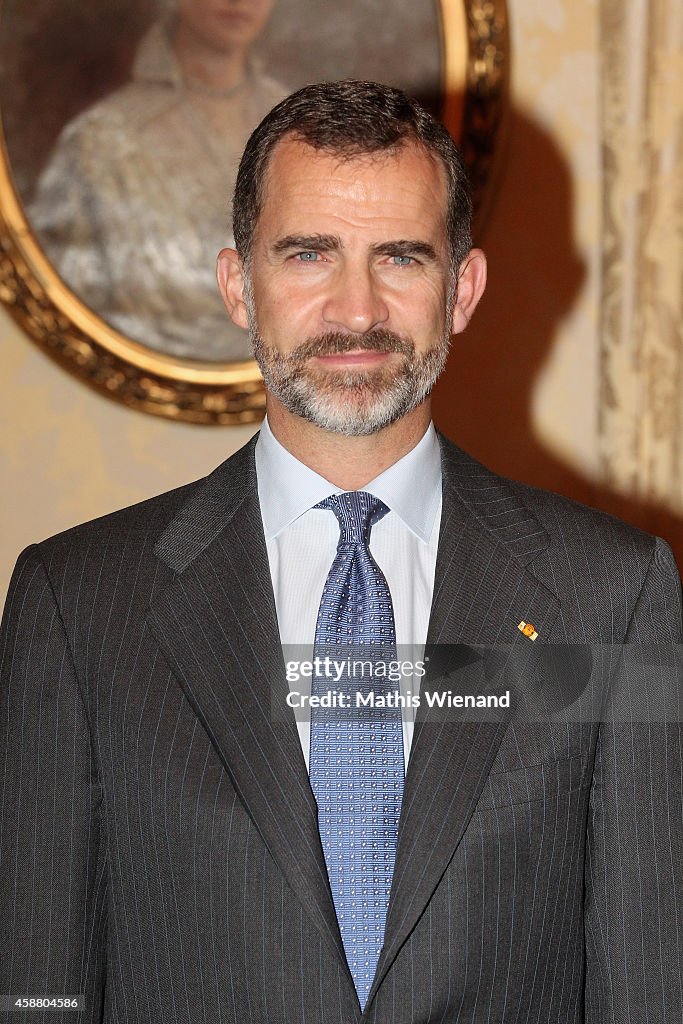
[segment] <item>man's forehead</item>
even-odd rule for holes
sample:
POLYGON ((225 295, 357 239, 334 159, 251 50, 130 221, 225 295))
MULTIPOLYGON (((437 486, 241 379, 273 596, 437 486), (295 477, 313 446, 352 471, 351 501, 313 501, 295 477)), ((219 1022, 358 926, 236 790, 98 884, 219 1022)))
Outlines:
POLYGON ((382 181, 382 188, 377 190, 381 196, 385 196, 384 185, 386 174, 382 177, 382 170, 407 169, 403 179, 406 183, 422 181, 430 195, 430 207, 443 210, 445 219, 447 204, 447 175, 443 165, 436 155, 418 143, 408 140, 390 149, 367 151, 351 150, 347 152, 336 149, 313 146, 300 137, 292 134, 284 137, 274 146, 264 175, 261 205, 262 213, 270 197, 286 198, 288 193, 314 183, 329 180, 339 172, 340 177, 348 180, 368 178, 368 169, 372 172, 370 180, 382 181))

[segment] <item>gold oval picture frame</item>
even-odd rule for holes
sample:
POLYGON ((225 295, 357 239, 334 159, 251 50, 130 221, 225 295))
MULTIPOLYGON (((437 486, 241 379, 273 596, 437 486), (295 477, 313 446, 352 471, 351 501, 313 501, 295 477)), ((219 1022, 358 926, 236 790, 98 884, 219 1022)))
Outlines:
MULTIPOLYGON (((128 406, 152 414, 190 422, 213 425, 247 423, 261 419, 266 405, 259 370, 253 360, 217 363, 180 358, 154 350, 114 329, 65 284, 44 252, 28 218, 17 189, 5 130, 6 98, 0 94, 0 114, 3 126, 0 155, 0 298, 29 337, 66 370, 100 392, 128 406)), ((472 182, 475 205, 475 226, 483 221, 501 149, 509 70, 509 43, 505 0, 435 0, 440 52, 440 117, 464 152, 472 182)), ((0 25, 11 9, 6 0, 0 0, 0 25)), ((326 77, 348 77, 343 73, 326 77)))

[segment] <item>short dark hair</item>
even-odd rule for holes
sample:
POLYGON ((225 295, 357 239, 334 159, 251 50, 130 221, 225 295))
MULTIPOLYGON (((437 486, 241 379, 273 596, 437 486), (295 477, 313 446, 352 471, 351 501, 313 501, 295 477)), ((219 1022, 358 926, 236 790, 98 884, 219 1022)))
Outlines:
POLYGON ((345 80, 305 86, 284 99, 269 112, 250 136, 239 166, 233 202, 233 231, 237 250, 244 262, 248 263, 254 233, 262 205, 265 181, 271 155, 277 143, 286 137, 298 139, 316 149, 332 152, 345 159, 368 154, 396 151, 406 144, 416 144, 441 162, 447 176, 447 229, 451 262, 455 271, 471 248, 471 225, 472 207, 469 183, 463 159, 448 131, 419 104, 399 89, 368 81, 345 80))

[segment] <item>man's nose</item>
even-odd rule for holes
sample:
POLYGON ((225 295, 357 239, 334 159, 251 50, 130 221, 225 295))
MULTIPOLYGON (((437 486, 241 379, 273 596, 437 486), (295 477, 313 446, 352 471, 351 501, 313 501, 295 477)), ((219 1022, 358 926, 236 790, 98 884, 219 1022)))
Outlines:
POLYGON ((332 327, 342 328, 353 333, 364 333, 387 322, 389 315, 389 310, 382 293, 380 284, 373 275, 370 267, 355 267, 342 270, 336 277, 325 300, 322 312, 324 322, 332 327))

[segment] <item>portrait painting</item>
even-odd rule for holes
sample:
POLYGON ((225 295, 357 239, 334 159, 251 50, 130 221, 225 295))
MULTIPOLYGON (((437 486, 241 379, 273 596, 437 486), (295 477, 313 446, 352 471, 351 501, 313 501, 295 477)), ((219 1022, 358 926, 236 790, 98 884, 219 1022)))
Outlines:
MULTIPOLYGON (((229 321, 215 282, 215 257, 221 248, 232 245, 231 200, 239 160, 249 134, 269 110, 292 91, 310 82, 348 78, 374 79, 403 88, 444 120, 457 139, 461 126, 468 67, 468 3, 439 0, 357 0, 343 5, 323 0, 191 0, 32 0, 2 0, 0 7, 0 107, 4 145, 2 207, 25 225, 14 236, 32 249, 38 285, 48 281, 51 297, 64 289, 66 317, 99 355, 103 344, 112 365, 137 366, 162 394, 165 382, 193 394, 193 386, 209 385, 220 410, 220 389, 231 395, 237 374, 249 391, 258 378, 247 333, 229 321)), ((130 391, 121 400, 141 404, 130 391)), ((174 402, 182 416, 182 394, 174 402)))

